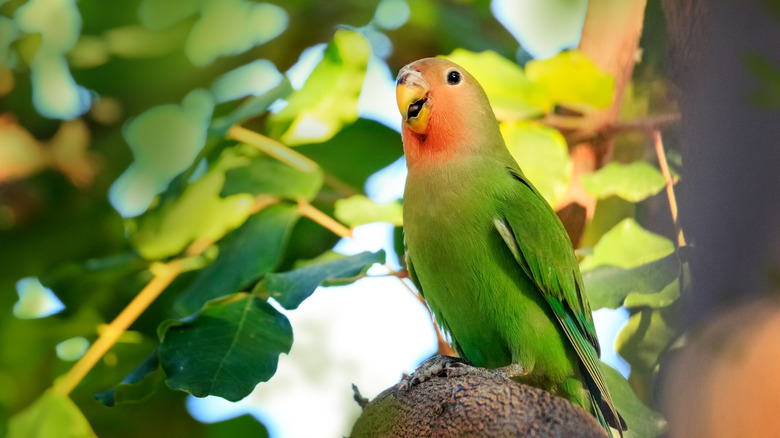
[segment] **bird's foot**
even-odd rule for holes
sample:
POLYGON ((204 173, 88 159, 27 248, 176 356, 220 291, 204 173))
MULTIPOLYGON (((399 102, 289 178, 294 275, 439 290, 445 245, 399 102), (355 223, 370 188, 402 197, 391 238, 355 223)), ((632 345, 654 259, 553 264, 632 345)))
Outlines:
POLYGON ((516 364, 512 364, 502 367, 498 368, 495 370, 501 373, 510 379, 520 377, 527 376, 528 372, 522 365, 514 363, 516 364))
POLYGON ((437 355, 423 362, 414 372, 403 379, 399 386, 399 390, 403 391, 407 390, 413 386, 420 384, 437 376, 452 376, 457 374, 469 366, 462 358, 455 357, 437 354, 437 355))

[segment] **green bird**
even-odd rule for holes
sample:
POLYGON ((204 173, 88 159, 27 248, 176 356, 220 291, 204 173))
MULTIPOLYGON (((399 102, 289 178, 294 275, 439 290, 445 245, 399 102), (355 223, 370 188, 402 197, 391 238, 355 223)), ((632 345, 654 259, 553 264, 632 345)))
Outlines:
POLYGON ((408 171, 404 197, 404 226, 409 274, 432 309, 438 323, 451 337, 454 349, 472 365, 488 368, 515 367, 523 370, 513 376, 514 380, 547 390, 591 411, 611 436, 610 425, 620 431, 627 429, 611 397, 599 364, 600 351, 589 304, 571 243, 557 215, 522 172, 507 149, 487 97, 479 83, 461 67, 443 58, 426 58, 402 67, 397 79, 397 102, 403 118, 402 135, 408 171))

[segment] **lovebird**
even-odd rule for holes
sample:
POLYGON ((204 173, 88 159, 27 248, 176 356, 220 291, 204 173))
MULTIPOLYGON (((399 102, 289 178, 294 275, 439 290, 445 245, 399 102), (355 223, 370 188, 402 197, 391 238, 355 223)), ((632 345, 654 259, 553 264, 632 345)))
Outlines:
POLYGON ((506 147, 485 92, 475 79, 459 65, 441 58, 425 58, 401 68, 396 81, 397 104, 402 115, 402 137, 408 172, 403 201, 403 217, 407 266, 410 276, 460 356, 476 367, 513 369, 513 380, 541 388, 565 398, 593 413, 611 436, 610 425, 620 431, 627 429, 613 402, 599 364, 600 350, 589 305, 570 239, 555 212, 524 175, 506 147))

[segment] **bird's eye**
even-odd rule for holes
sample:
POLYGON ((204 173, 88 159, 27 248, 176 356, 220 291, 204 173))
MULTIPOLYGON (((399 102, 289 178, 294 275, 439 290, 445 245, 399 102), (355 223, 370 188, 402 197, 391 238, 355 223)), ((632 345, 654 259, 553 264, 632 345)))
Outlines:
POLYGON ((447 82, 451 85, 455 85, 459 83, 461 83, 460 82, 462 78, 460 73, 456 70, 451 70, 447 75, 447 82))

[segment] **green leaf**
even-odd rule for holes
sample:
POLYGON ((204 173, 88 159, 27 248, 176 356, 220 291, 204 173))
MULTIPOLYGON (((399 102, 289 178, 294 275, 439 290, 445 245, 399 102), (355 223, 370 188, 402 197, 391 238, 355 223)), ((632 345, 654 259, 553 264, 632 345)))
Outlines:
POLYGON ((599 199, 603 199, 615 195, 632 202, 639 202, 661 191, 666 185, 665 179, 658 169, 648 163, 641 161, 637 161, 629 164, 611 162, 594 173, 582 176, 582 183, 586 192, 599 199))
POLYGON ((570 108, 585 112, 609 107, 612 102, 614 90, 614 78, 607 73, 600 70, 592 61, 579 51, 573 50, 559 52, 553 57, 541 60, 530 60, 525 67, 525 71, 528 78, 534 85, 542 89, 546 96, 556 104, 563 104, 570 108))
POLYGON ((474 76, 486 92, 492 108, 499 120, 516 120, 540 115, 552 109, 554 103, 544 94, 544 90, 532 83, 519 65, 503 57, 492 51, 477 53, 462 49, 457 49, 445 57, 461 66, 474 76))
POLYGON ((560 132, 536 122, 526 121, 513 122, 501 124, 501 131, 510 152, 520 166, 522 171, 551 205, 555 206, 567 192, 570 183, 572 162, 568 152, 568 147, 565 139, 560 132))
POLYGON ((285 308, 291 310, 296 308, 307 298, 312 294, 319 285, 338 285, 351 283, 375 263, 384 263, 385 259, 384 250, 374 253, 366 252, 332 261, 305 267, 282 273, 268 273, 265 278, 265 286, 270 295, 285 308))
POLYGON ((146 211, 156 195, 162 192, 175 176, 186 170, 197 156, 205 144, 208 124, 212 115, 214 104, 211 93, 202 89, 196 89, 188 94, 182 101, 181 105, 170 104, 158 106, 150 109, 130 121, 126 126, 123 133, 126 140, 133 152, 134 161, 112 185, 109 196, 113 206, 125 217, 138 215, 146 211))
POLYGON ((632 217, 623 220, 605 234, 593 248, 593 254, 585 257, 580 264, 580 268, 583 272, 601 265, 610 265, 628 269, 645 264, 666 256, 674 251, 674 245, 669 239, 645 230, 632 217))
POLYGON ((245 100, 228 114, 214 119, 210 128, 210 134, 216 137, 224 137, 229 128, 235 124, 240 124, 249 119, 264 114, 273 102, 287 97, 293 90, 292 86, 285 75, 280 83, 262 95, 250 97, 245 100))
POLYGON ((69 397, 56 394, 48 391, 35 401, 28 407, 15 415, 9 421, 7 438, 86 438, 97 437, 83 414, 76 405, 69 397))
POLYGON ((303 172, 295 169, 268 156, 254 157, 249 165, 228 170, 225 175, 225 182, 221 195, 228 196, 242 193, 246 193, 256 196, 262 194, 274 195, 286 199, 295 200, 302 198, 311 201, 321 189, 323 182, 323 173, 321 168, 317 168, 312 172, 303 172))
POLYGON ((339 28, 326 49, 322 60, 315 68, 301 89, 293 93, 288 100, 288 104, 279 112, 271 116, 268 121, 271 136, 290 146, 308 143, 323 142, 333 137, 344 125, 355 121, 358 117, 357 103, 362 87, 371 51, 371 47, 367 39, 358 32, 339 28))
POLYGON ((216 241, 228 232, 242 224, 250 214, 255 198, 249 194, 238 194, 223 198, 219 196, 225 180, 225 171, 235 166, 247 163, 245 158, 237 157, 233 150, 226 150, 212 169, 199 179, 189 184, 180 196, 138 218, 127 221, 126 225, 131 235, 131 240, 138 251, 144 258, 152 260, 166 257, 180 253, 192 242, 198 239, 216 241))
POLYGON ((269 435, 267 430, 263 424, 258 421, 255 417, 249 414, 245 414, 238 417, 227 420, 214 423, 210 423, 207 427, 206 438, 267 438, 269 435))
MULTIPOLYGON (((659 307, 671 304, 677 298, 668 289, 674 289, 681 271, 681 264, 677 253, 673 253, 660 259, 629 269, 614 266, 602 265, 582 272, 582 276, 592 309, 607 308, 614 309, 623 305, 630 307, 645 306, 659 307)), ((676 292, 679 297, 679 285, 676 292)))
POLYGON ((623 304, 627 308, 632 308, 649 307, 655 309, 666 307, 676 302, 680 295, 680 281, 679 277, 667 285, 661 290, 656 293, 645 294, 633 292, 627 296, 623 304))
POLYGON ((296 206, 287 204, 278 204, 267 208, 252 216, 239 228, 226 237, 220 245, 220 253, 214 261, 200 271, 191 285, 182 294, 175 304, 175 309, 185 315, 195 312, 209 300, 234 293, 247 286, 275 268, 279 262, 293 226, 299 217, 296 206))
POLYGON ((381 204, 377 203, 365 196, 361 195, 355 195, 348 198, 335 201, 335 218, 351 227, 376 222, 387 222, 397 226, 403 225, 403 208, 399 200, 381 204))
POLYGON ((276 371, 279 354, 289 352, 293 341, 292 327, 286 317, 264 301, 243 292, 209 302, 196 317, 188 321, 170 325, 163 331, 159 348, 161 365, 168 376, 167 382, 172 388, 186 391, 198 397, 214 395, 236 402, 247 396, 258 383, 269 380, 276 371))
POLYGON ((639 400, 629 384, 618 372, 605 363, 601 362, 601 367, 611 395, 619 412, 626 422, 628 430, 622 433, 624 438, 654 438, 663 435, 667 428, 667 422, 660 414, 652 410, 639 400))
POLYGON ((220 56, 237 55, 257 45, 262 44, 276 37, 286 29, 289 19, 285 10, 278 6, 266 3, 259 3, 243 0, 208 0, 201 2, 201 12, 198 20, 193 24, 185 48, 186 55, 195 66, 202 67, 208 65, 220 56))
POLYGON ((372 175, 399 159, 403 153, 401 140, 397 132, 377 122, 363 119, 359 119, 351 125, 343 129, 331 139, 323 143, 297 146, 296 150, 317 162, 325 171, 331 180, 335 179, 344 184, 352 191, 356 193, 363 193, 366 180, 372 175))
POLYGON ((649 373, 654 371, 657 364, 659 355, 668 345, 675 333, 674 329, 667 324, 665 310, 645 309, 630 316, 628 323, 620 333, 616 341, 616 351, 632 366, 632 372, 641 373, 649 373))
POLYGON ((101 402, 107 407, 111 407, 117 404, 131 403, 145 401, 156 391, 159 383, 164 377, 160 371, 158 353, 156 348, 151 354, 118 384, 115 387, 108 390, 94 395, 95 399, 101 402))

